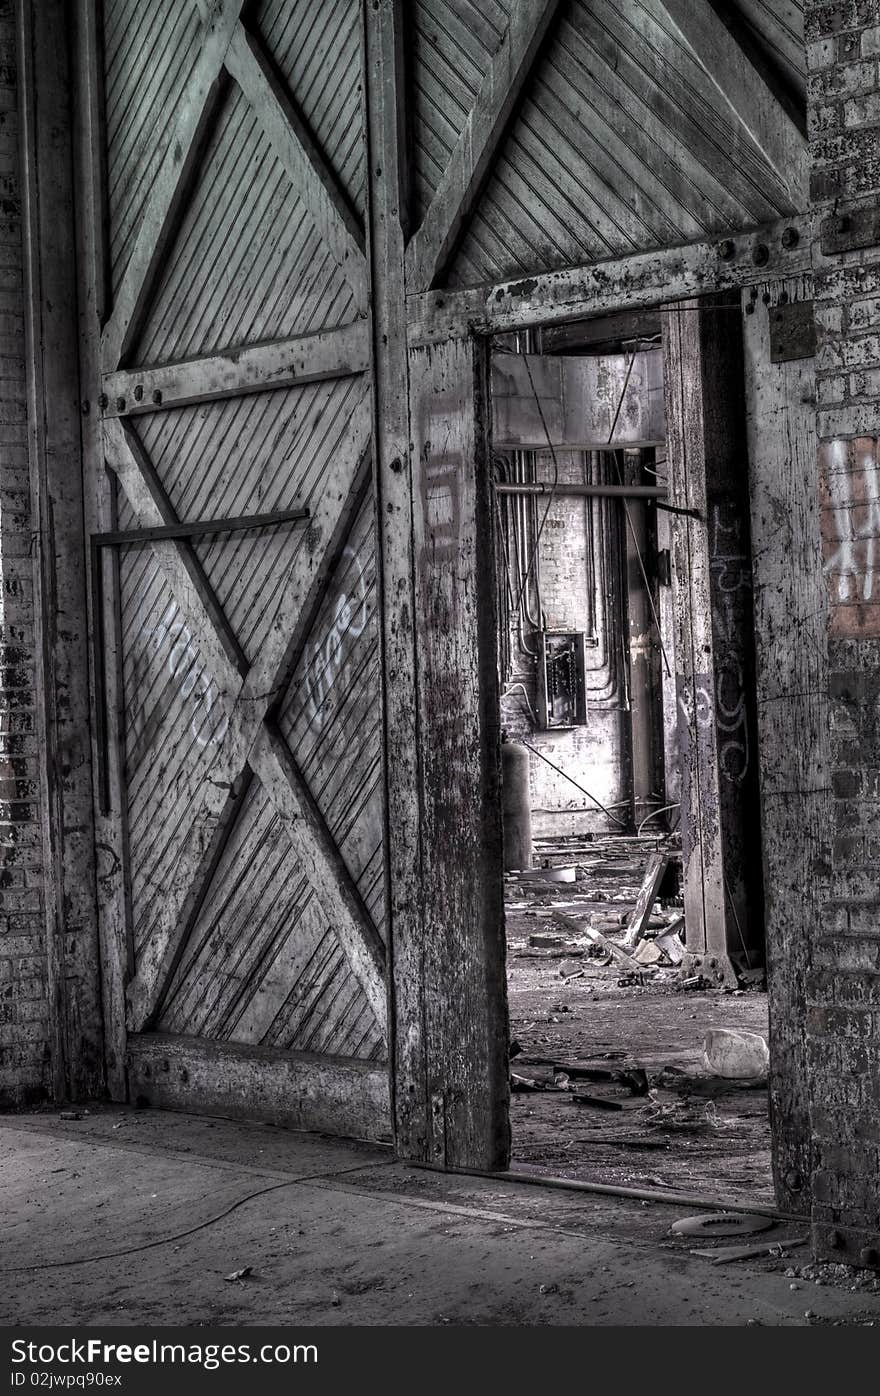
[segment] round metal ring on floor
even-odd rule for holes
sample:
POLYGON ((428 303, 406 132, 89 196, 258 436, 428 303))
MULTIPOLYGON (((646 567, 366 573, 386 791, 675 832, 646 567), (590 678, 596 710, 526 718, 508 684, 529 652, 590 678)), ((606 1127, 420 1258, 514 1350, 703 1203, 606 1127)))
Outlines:
POLYGON ((755 1214, 724 1212, 702 1214, 685 1218, 673 1223, 670 1229, 675 1234, 704 1237, 711 1236, 726 1237, 756 1234, 771 1228, 776 1224, 772 1218, 755 1214))

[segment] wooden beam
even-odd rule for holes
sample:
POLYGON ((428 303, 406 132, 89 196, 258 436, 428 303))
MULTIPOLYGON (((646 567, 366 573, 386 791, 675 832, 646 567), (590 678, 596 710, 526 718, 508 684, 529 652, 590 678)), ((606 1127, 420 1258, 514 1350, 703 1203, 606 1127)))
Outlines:
POLYGON ((707 0, 661 0, 663 9, 700 62, 755 146, 760 150, 781 186, 787 191, 795 209, 806 210, 809 200, 809 155, 805 133, 797 127, 787 106, 780 101, 707 0))
POLYGON ((389 931, 390 1054, 396 1148, 402 1157, 427 1160, 433 1118, 426 1077, 423 957, 424 934, 420 739, 417 710, 413 526, 413 461, 410 449, 404 246, 407 217, 405 151, 405 85, 403 67, 403 0, 363 0, 363 49, 369 170, 368 240, 372 293, 373 378, 372 409, 382 676, 386 902, 389 931))
POLYGON ((128 1064, 132 1100, 158 1108, 263 1121, 288 1128, 388 1142, 390 1109, 387 1070, 385 1064, 271 1049, 162 1033, 132 1034, 129 1039, 128 1064))
MULTIPOLYGON (((80 360, 80 393, 84 408, 82 416, 83 524, 87 536, 114 523, 112 478, 104 465, 101 421, 94 395, 101 369, 101 330, 109 286, 105 173, 105 139, 102 92, 104 74, 99 29, 99 7, 95 0, 76 0, 73 54, 76 79, 74 117, 74 177, 76 181, 76 223, 80 360)), ((111 809, 105 815, 97 791, 93 801, 96 859, 95 876, 99 926, 106 1081, 111 1100, 127 1100, 125 1007, 124 984, 129 965, 130 923, 126 884, 126 808, 121 769, 122 676, 115 602, 118 596, 113 567, 107 567, 98 601, 115 620, 106 627, 105 657, 106 689, 99 694, 96 674, 90 669, 89 685, 92 713, 105 701, 108 716, 107 756, 111 809)), ((91 741, 93 769, 99 769, 101 758, 93 723, 91 741)), ((97 598, 90 597, 92 615, 97 598)))
POLYGON ((493 541, 493 502, 487 436, 487 369, 478 340, 456 340, 445 345, 411 351, 410 372, 414 483, 415 604, 423 834, 422 864, 424 932, 420 953, 420 978, 408 992, 423 1004, 424 1089, 430 1104, 429 1161, 452 1167, 506 1167, 510 1144, 500 778, 501 759, 493 541))
POLYGON ((250 765, 269 796, 289 838, 297 869, 309 880, 346 956, 350 968, 363 990, 377 1023, 385 1030, 387 1022, 387 1000, 384 947, 341 856, 297 768, 287 745, 272 723, 262 723, 249 757, 250 765))
POLYGON ((127 416, 234 396, 357 374, 369 369, 369 328, 366 320, 358 320, 338 328, 280 341, 225 350, 221 353, 155 367, 125 370, 103 376, 103 390, 106 398, 105 417, 127 416))
POLYGON ((352 290, 358 312, 367 311, 368 295, 363 230, 304 120, 276 75, 270 59, 254 35, 240 26, 233 37, 226 59, 227 70, 239 85, 255 113, 271 146, 312 219, 318 232, 343 271, 352 290))
MULTIPOLYGON (((754 593, 754 615, 768 990, 770 1006, 770 1093, 773 1168, 778 1205, 786 1212, 809 1214, 811 1181, 814 1167, 810 1109, 807 1009, 811 951, 810 927, 820 927, 829 914, 816 869, 830 866, 833 823, 829 749, 827 599, 820 542, 813 357, 772 363, 769 314, 760 305, 743 320, 754 593)), ((773 286, 774 302, 783 290, 793 301, 806 293, 802 280, 796 278, 773 286)))
POLYGON ((673 248, 658 250, 461 291, 429 292, 408 297, 408 341, 411 346, 434 343, 471 332, 489 334, 553 324, 661 304, 719 290, 762 283, 769 278, 807 273, 811 270, 812 227, 810 217, 794 216, 747 231, 737 230, 673 248))
POLYGON ((48 1000, 47 1045, 51 1051, 51 1076, 56 1100, 89 1098, 104 1092, 104 1020, 95 879, 96 846, 93 814, 88 669, 86 553, 83 536, 84 501, 81 426, 77 387, 79 363, 76 247, 70 213, 74 199, 68 5, 62 0, 18 0, 16 11, 20 84, 27 428, 31 500, 35 638, 34 719, 37 747, 34 774, 38 775, 42 844, 41 903, 44 921, 48 1000))
POLYGON ((671 520, 673 601, 676 620, 675 665, 682 775, 681 818, 687 949, 704 957, 709 970, 735 985, 729 956, 742 954, 748 964, 760 964, 763 952, 762 893, 750 547, 740 297, 727 294, 684 303, 664 317, 664 371, 667 406, 667 442, 670 503, 697 516, 673 515, 671 520))
POLYGON ((110 373, 119 367, 140 327, 141 319, 153 287, 155 276, 174 230, 177 214, 188 189, 199 158, 201 146, 222 81, 223 66, 230 40, 237 27, 244 0, 215 0, 202 48, 173 133, 154 181, 135 244, 102 339, 103 370, 110 373))
POLYGON ((559 0, 513 0, 508 30, 486 73, 473 106, 419 229, 406 249, 406 274, 408 287, 415 292, 429 289, 444 269, 462 227, 470 215, 505 134, 508 123, 535 62, 536 57, 558 9, 559 0))
MULTIPOLYGON (((217 681, 221 696, 236 692, 248 667, 247 660, 218 603, 192 546, 188 542, 175 541, 151 544, 177 602, 187 614, 199 618, 194 630, 194 640, 217 681)), ((141 527, 168 525, 180 522, 154 468, 135 433, 122 419, 111 419, 105 422, 104 433, 105 456, 123 488, 141 527)))

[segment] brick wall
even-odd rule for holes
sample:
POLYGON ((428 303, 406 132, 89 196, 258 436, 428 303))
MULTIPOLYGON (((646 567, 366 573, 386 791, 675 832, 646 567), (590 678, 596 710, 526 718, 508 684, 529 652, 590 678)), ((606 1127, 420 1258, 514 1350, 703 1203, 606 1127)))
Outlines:
POLYGON ((11 0, 0 0, 0 573, 3 577, 0 592, 0 1106, 32 1102, 48 1095, 51 1082, 45 942, 41 887, 42 854, 34 709, 34 645, 33 588, 24 341, 15 27, 11 0))
POLYGON ((815 1247, 820 1255, 880 1265, 880 451, 880 222, 872 215, 880 206, 880 0, 849 0, 820 4, 807 2, 805 15, 808 68, 808 114, 812 161, 811 193, 818 229, 815 262, 815 308, 818 334, 817 401, 822 548, 827 582, 832 790, 832 857, 824 919, 815 937, 808 987, 807 1029, 816 1169, 813 1181, 815 1247))

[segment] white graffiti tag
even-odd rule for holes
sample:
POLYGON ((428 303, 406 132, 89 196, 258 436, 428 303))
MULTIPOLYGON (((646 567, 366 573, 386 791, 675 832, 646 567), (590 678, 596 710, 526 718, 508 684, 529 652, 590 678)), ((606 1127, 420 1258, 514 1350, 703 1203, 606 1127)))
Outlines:
POLYGON ((330 622, 320 638, 306 647, 305 664, 305 680, 310 718, 319 726, 324 725, 324 706, 342 672, 347 670, 353 647, 352 642, 362 635, 368 623, 368 605, 367 590, 362 566, 356 554, 350 547, 346 547, 342 556, 343 565, 347 565, 349 576, 347 589, 339 591, 332 603, 330 622))
POLYGON ((858 602, 866 603, 880 601, 880 468, 873 459, 859 462, 849 473, 835 473, 828 476, 826 486, 828 507, 823 514, 824 571, 830 582, 832 600, 839 603, 858 602))
POLYGON ((193 710, 190 726, 192 737, 202 747, 223 742, 228 729, 228 716, 220 710, 214 711, 219 695, 213 680, 207 674, 189 628, 176 617, 176 607, 172 601, 156 627, 145 627, 141 633, 143 640, 152 644, 156 655, 168 647, 167 669, 170 676, 177 684, 178 696, 182 702, 192 702, 193 710))

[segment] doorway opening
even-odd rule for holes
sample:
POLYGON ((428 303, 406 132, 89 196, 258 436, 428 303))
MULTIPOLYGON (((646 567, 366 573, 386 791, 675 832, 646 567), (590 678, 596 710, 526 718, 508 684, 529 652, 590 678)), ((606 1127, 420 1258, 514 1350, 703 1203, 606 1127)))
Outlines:
MULTIPOLYGON (((756 769, 748 537, 748 482, 724 481, 703 510, 688 510, 671 478, 671 443, 684 424, 667 422, 666 376, 677 369, 666 336, 665 307, 498 337, 491 349, 492 449, 496 538, 513 1164, 575 1178, 773 1202, 767 1084, 768 1011, 765 980, 756 769), (702 892, 695 890, 693 809, 707 798, 693 733, 709 738, 731 825, 733 856, 749 866, 748 885, 700 853, 702 892), (718 957, 707 939, 713 877, 726 919, 740 934, 718 957), (713 631, 714 656, 707 675, 693 638, 702 622, 713 631), (700 559, 685 536, 689 527, 703 529, 707 578, 697 587, 700 559)), ((719 307, 719 333, 732 329, 739 306, 719 307)))

